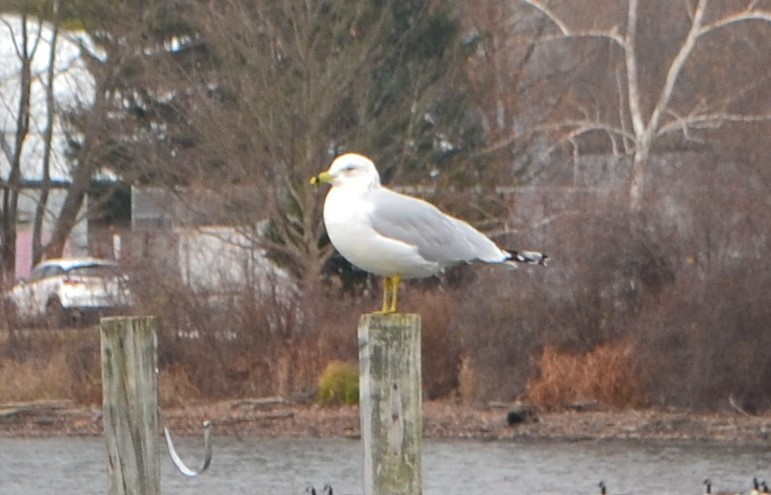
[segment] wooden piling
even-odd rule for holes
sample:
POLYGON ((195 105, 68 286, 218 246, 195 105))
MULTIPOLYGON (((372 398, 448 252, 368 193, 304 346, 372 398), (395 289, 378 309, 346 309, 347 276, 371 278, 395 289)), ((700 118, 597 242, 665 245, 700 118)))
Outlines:
POLYGON ((155 319, 151 317, 117 317, 102 319, 100 323, 103 389, 104 432, 107 446, 109 495, 160 495, 160 463, 158 403, 157 338, 155 330, 155 319))
POLYGON ((420 495, 422 491, 421 457, 422 429, 421 356, 420 315, 414 314, 374 315, 368 314, 361 317, 358 330, 360 369, 360 406, 361 430, 364 453, 363 469, 364 495, 420 495))

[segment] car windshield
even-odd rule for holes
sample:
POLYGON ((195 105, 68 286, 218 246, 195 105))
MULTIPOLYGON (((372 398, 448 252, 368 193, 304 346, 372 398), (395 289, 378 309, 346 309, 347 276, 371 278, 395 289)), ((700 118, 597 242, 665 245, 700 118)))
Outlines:
POLYGON ((101 265, 95 264, 93 265, 87 265, 74 267, 67 271, 68 275, 91 277, 112 277, 120 275, 117 267, 110 265, 101 265))

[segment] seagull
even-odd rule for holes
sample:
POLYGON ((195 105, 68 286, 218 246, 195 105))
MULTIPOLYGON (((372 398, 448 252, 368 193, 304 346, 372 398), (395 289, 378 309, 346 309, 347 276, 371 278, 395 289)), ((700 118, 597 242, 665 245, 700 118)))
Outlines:
POLYGON ((429 277, 457 264, 479 261, 487 263, 513 265, 517 263, 545 265, 548 257, 539 251, 510 251, 502 249, 486 236, 464 221, 446 214, 431 204, 421 199, 398 193, 381 185, 379 174, 372 160, 358 153, 347 153, 337 157, 327 170, 311 178, 311 184, 327 183, 332 186, 326 197, 323 210, 324 223, 331 242, 343 257, 358 268, 384 278, 383 307, 378 314, 389 314, 398 312, 398 291, 402 279, 429 277))

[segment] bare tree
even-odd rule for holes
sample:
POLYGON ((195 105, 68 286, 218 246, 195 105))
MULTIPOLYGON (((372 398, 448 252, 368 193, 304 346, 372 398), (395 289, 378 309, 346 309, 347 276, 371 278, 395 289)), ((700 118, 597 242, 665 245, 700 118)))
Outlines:
MULTIPOLYGON (((758 80, 747 81, 726 91, 716 88, 697 96, 687 97, 687 89, 681 87, 686 71, 702 71, 703 77, 711 77, 709 64, 696 67, 697 48, 728 30, 738 31, 742 28, 746 36, 759 36, 761 44, 768 39, 771 11, 762 1, 723 2, 710 6, 709 0, 691 0, 678 4, 659 5, 661 13, 677 17, 682 13, 687 20, 687 28, 678 45, 663 65, 663 80, 655 81, 645 75, 646 67, 640 62, 643 57, 651 58, 653 54, 643 50, 656 51, 658 46, 641 42, 639 26, 643 20, 649 25, 654 21, 643 14, 652 15, 652 6, 640 4, 639 0, 628 0, 625 18, 605 19, 606 26, 596 27, 590 22, 588 26, 574 25, 568 16, 576 11, 564 2, 548 2, 541 0, 520 0, 550 20, 556 30, 552 35, 542 38, 542 42, 603 40, 620 51, 621 63, 615 67, 618 94, 610 100, 618 100, 617 116, 611 117, 584 106, 576 106, 573 115, 545 126, 543 130, 559 133, 560 138, 576 144, 583 135, 600 132, 607 136, 615 150, 633 155, 633 169, 629 192, 631 210, 639 210, 644 188, 648 159, 656 143, 675 135, 688 140, 699 130, 710 129, 729 122, 749 122, 771 119, 771 108, 756 108, 749 111, 735 111, 736 102, 761 86, 758 80), (753 22, 766 26, 763 32, 752 32, 753 22)), ((748 64, 768 64, 767 40, 765 50, 751 55, 748 59, 737 53, 748 64)), ((590 10, 594 13, 612 9, 602 2, 590 10)), ((767 83, 771 74, 767 73, 761 77, 767 83)), ((659 45, 659 52, 668 52, 659 45)))
MULTIPOLYGON (((484 132, 484 145, 474 152, 476 157, 488 157, 510 168, 511 162, 527 154, 527 146, 533 142, 531 129, 540 125, 549 114, 549 110, 560 102, 562 93, 555 89, 561 81, 565 85, 570 77, 570 70, 563 67, 550 67, 545 71, 536 66, 537 48, 549 23, 540 15, 525 12, 514 4, 488 0, 466 5, 462 15, 465 30, 464 41, 472 51, 466 68, 474 107, 481 115, 484 132)), ((515 170, 518 175, 524 173, 524 165, 515 170)))
POLYGON ((51 164, 54 129, 56 119, 54 85, 56 73, 56 57, 59 34, 59 0, 54 0, 52 6, 52 30, 49 45, 48 67, 46 72, 45 89, 45 128, 42 135, 44 147, 41 168, 42 166, 40 192, 33 219, 32 256, 33 265, 41 261, 43 254, 43 228, 51 185, 51 164))
MULTIPOLYGON (((259 249, 266 249, 292 270, 305 288, 316 285, 331 250, 324 242, 320 214, 323 191, 308 186, 308 178, 327 166, 333 156, 346 149, 373 154, 385 178, 426 178, 433 163, 448 155, 435 137, 455 131, 460 98, 446 75, 453 69, 456 26, 450 13, 423 0, 379 4, 338 0, 322 3, 285 0, 278 2, 225 1, 193 4, 177 18, 189 26, 188 32, 167 39, 143 61, 134 89, 121 93, 122 100, 135 99, 137 112, 122 122, 132 143, 127 146, 132 165, 124 170, 134 181, 172 188, 178 186, 219 191, 215 199, 204 206, 210 211, 218 206, 230 223, 241 226, 259 249), (130 131, 132 121, 141 132, 130 131)), ((188 204, 193 211, 202 205, 188 204)))
POLYGON ((18 27, 5 20, 5 27, 9 30, 19 62, 18 72, 11 80, 18 80, 21 91, 7 91, 2 97, 8 100, 5 111, 16 116, 13 127, 14 141, 2 140, 3 150, 9 170, 8 180, 3 182, 3 270, 6 283, 13 279, 16 262, 16 237, 19 195, 23 187, 36 192, 32 231, 32 260, 34 264, 44 257, 57 257, 62 255, 64 246, 80 216, 84 197, 96 170, 103 163, 69 167, 68 145, 78 145, 82 138, 68 128, 68 122, 78 113, 83 114, 90 103, 81 58, 67 59, 76 52, 88 52, 87 41, 73 36, 66 36, 66 46, 62 46, 61 17, 58 0, 44 0, 36 3, 24 3, 16 7, 20 10, 18 27), (64 207, 58 212, 52 212, 48 197, 55 186, 65 189, 64 207), (45 244, 44 227, 53 217, 53 229, 51 241, 45 244), (18 109, 11 112, 8 105, 18 96, 18 109), (56 165, 58 178, 52 180, 52 168, 56 165), (68 89, 56 88, 57 84, 72 84, 68 89), (34 143, 30 143, 30 136, 34 136, 34 143))
POLYGON ((20 17, 20 33, 15 34, 16 27, 4 19, 2 28, 10 30, 13 47, 20 64, 18 101, 13 130, 3 130, 2 150, 9 165, 8 179, 3 182, 2 227, 0 234, 2 242, 2 281, 4 286, 15 279, 16 252, 18 204, 22 181, 22 154, 25 142, 29 133, 31 115, 30 102, 32 83, 32 61, 39 44, 41 30, 37 29, 37 36, 31 36, 28 27, 28 16, 23 12, 20 17), (6 141, 5 134, 12 134, 12 142, 6 141))

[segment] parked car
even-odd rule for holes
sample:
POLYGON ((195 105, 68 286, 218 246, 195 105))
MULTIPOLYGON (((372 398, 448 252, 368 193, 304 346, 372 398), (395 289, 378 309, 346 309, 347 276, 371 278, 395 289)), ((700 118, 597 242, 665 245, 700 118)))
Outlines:
POLYGON ((72 258, 70 259, 55 259, 44 261, 34 268, 27 279, 20 281, 4 295, 3 300, 7 314, 18 324, 44 323, 51 327, 59 327, 93 320, 103 315, 119 313, 125 311, 132 305, 133 297, 129 288, 127 276, 121 272, 117 264, 112 261, 94 258, 72 258))

